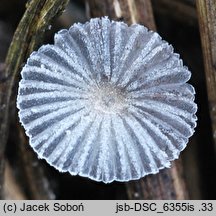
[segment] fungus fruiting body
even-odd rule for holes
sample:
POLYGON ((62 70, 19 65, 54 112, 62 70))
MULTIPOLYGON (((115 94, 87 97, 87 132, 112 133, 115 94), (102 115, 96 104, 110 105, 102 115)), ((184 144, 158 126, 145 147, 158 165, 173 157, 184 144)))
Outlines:
POLYGON ((170 161, 178 158, 179 154, 186 146, 189 137, 193 134, 196 123, 196 114, 197 107, 194 101, 195 90, 191 85, 186 83, 192 75, 177 54, 173 52, 173 48, 155 32, 148 30, 143 26, 137 24, 129 26, 122 22, 110 21, 107 17, 92 19, 84 24, 75 24, 68 30, 61 30, 55 36, 54 45, 44 45, 36 52, 32 53, 22 71, 22 78, 20 82, 17 103, 19 110, 19 118, 30 140, 30 144, 37 153, 39 157, 44 159, 58 170, 64 172, 68 171, 73 175, 85 176, 98 181, 108 182, 117 181, 126 181, 140 178, 147 175, 156 173, 161 169, 170 166, 170 161))

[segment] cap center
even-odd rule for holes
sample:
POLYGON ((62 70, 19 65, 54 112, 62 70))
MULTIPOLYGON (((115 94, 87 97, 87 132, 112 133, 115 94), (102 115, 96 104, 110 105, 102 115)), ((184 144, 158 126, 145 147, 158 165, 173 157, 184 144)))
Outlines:
POLYGON ((125 92, 118 88, 117 88, 109 83, 107 82, 103 82, 96 88, 91 91, 89 96, 89 100, 92 107, 97 111, 105 113, 118 113, 123 110, 126 106, 126 96, 125 92))

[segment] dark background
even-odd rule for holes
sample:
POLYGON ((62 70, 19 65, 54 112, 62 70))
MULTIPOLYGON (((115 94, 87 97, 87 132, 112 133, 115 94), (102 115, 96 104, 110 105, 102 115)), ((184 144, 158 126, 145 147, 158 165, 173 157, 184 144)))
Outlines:
MULTIPOLYGON (((194 1, 186 1, 190 9, 187 13, 180 8, 176 11, 160 3, 160 0, 153 0, 153 9, 158 32, 163 38, 173 45, 175 52, 180 53, 181 57, 192 72, 192 76, 190 83, 195 87, 196 93, 196 102, 198 105, 198 124, 194 134, 189 143, 187 148, 183 151, 182 156, 184 171, 184 175, 189 193, 191 199, 216 199, 216 181, 215 174, 216 170, 215 151, 212 138, 212 133, 210 120, 205 78, 202 56, 200 37, 195 5, 194 1)), ((17 113, 15 106, 15 101, 16 97, 14 94, 14 102, 11 106, 11 112, 10 119, 11 123, 10 130, 11 131, 6 151, 6 155, 7 159, 5 188, 6 198, 11 199, 20 198, 31 199, 38 198, 33 195, 37 189, 31 183, 31 178, 43 177, 41 184, 48 185, 46 189, 49 193, 49 197, 44 198, 67 199, 128 199, 127 190, 124 183, 115 183, 108 184, 98 183, 88 179, 76 176, 72 176, 66 173, 60 173, 50 166, 43 160, 38 160, 36 155, 32 151, 27 142, 24 147, 20 147, 20 126, 18 122, 17 113), (37 176, 28 176, 28 166, 34 166, 41 173, 37 176), (24 151, 29 151, 35 163, 30 165, 23 154, 24 151)), ((0 66, 4 62, 7 51, 14 32, 25 10, 25 0, 0 0, 0 66)), ((63 15, 54 22, 51 29, 46 34, 45 43, 53 43, 53 36, 56 31, 63 28, 67 28, 75 22, 84 22, 88 19, 85 10, 85 1, 73 0, 69 5, 63 15)), ((166 3, 168 1, 161 1, 166 3)))

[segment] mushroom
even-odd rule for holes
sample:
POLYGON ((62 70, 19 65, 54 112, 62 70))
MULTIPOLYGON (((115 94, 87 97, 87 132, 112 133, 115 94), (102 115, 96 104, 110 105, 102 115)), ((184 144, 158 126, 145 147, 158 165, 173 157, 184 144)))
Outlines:
POLYGON ((191 73, 184 65, 178 54, 174 53, 173 47, 163 40, 156 32, 150 31, 142 25, 136 24, 129 26, 123 22, 111 21, 106 17, 92 19, 84 24, 74 24, 69 30, 63 29, 56 34, 54 45, 43 45, 37 52, 33 52, 21 72, 22 78, 19 84, 17 103, 20 120, 30 140, 30 144, 39 157, 44 159, 61 172, 68 172, 74 175, 84 176, 94 180, 108 183, 114 181, 127 181, 140 178, 149 174, 157 174, 161 168, 170 167, 170 161, 178 158, 181 151, 186 147, 189 138, 194 132, 196 125, 196 116, 197 106, 194 102, 195 91, 191 85, 186 83, 190 78, 191 73))

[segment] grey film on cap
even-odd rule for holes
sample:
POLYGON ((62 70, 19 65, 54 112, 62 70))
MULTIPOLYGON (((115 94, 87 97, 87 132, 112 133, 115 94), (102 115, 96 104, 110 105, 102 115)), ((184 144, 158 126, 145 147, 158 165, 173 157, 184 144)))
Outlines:
POLYGON ((30 139, 30 144, 40 158, 44 158, 48 163, 60 171, 87 177, 97 181, 110 182, 115 181, 126 181, 140 178, 149 174, 157 173, 160 169, 171 166, 169 162, 177 158, 188 142, 188 138, 193 134, 197 119, 195 115, 197 107, 194 101, 195 90, 191 85, 186 83, 190 78, 191 74, 177 54, 173 52, 173 48, 155 32, 148 30, 143 26, 137 24, 129 26, 122 22, 110 21, 107 17, 92 19, 84 24, 75 24, 68 30, 61 30, 55 36, 55 45, 44 45, 36 52, 32 53, 22 71, 22 78, 20 82, 17 103, 19 110, 19 118, 30 139))

